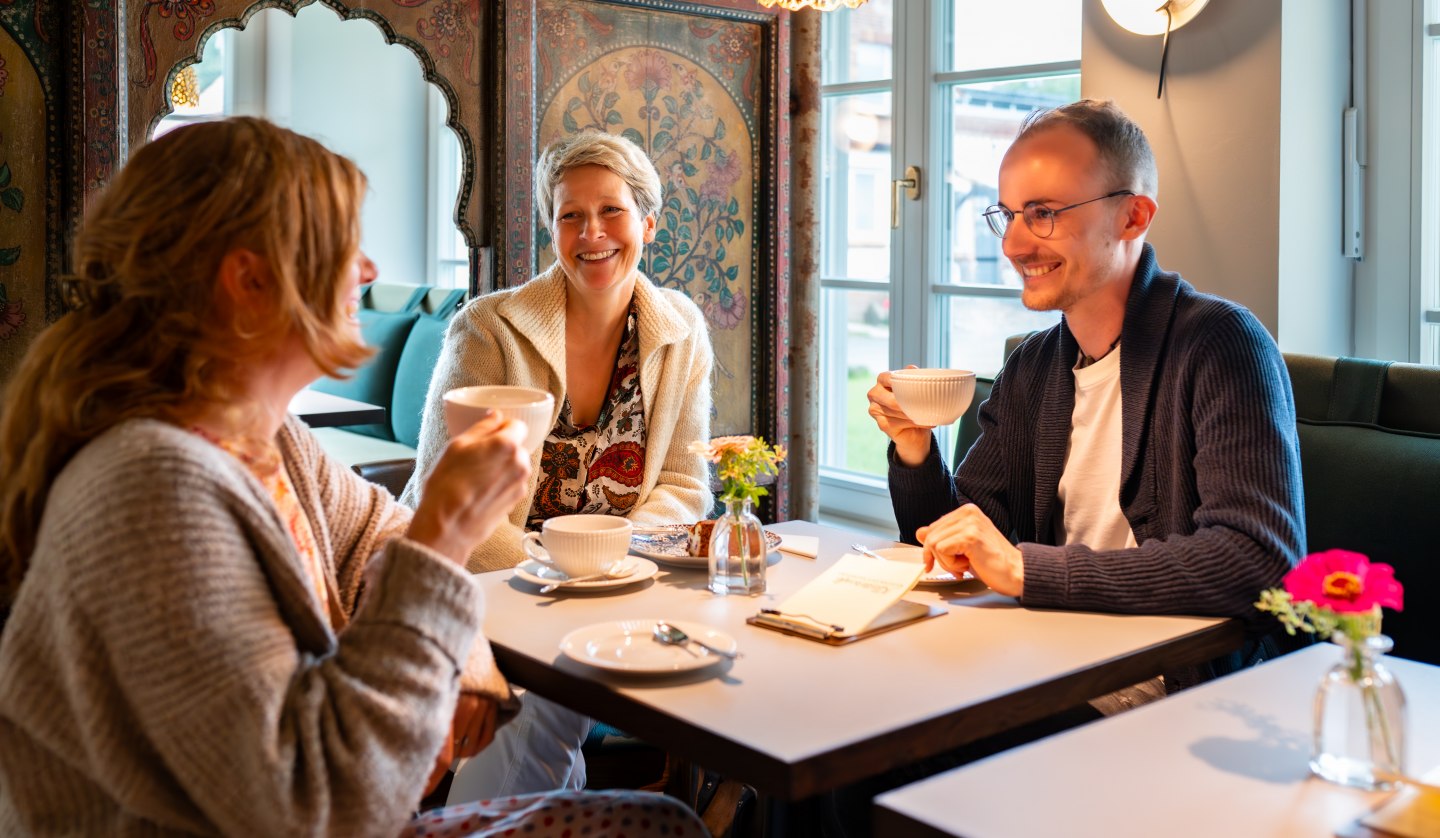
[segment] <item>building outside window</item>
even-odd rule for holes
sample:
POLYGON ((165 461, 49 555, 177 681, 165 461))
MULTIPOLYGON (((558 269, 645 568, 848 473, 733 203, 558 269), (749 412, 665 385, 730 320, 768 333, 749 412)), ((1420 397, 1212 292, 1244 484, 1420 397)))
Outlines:
MULTIPOLYGON (((1022 4, 981 4, 948 0, 872 0, 857 9, 827 13, 822 23, 822 102, 821 501, 822 512, 889 530, 894 524, 885 483, 887 442, 866 412, 866 394, 880 371, 910 364, 970 369, 988 378, 1000 368, 1006 336, 1053 325, 1058 314, 1027 311, 1020 302, 1021 283, 980 214, 997 200, 998 166, 1027 113, 1079 99, 1081 0, 1035 0, 1022 4), (921 168, 919 200, 891 189, 909 165, 921 168)), ((948 452, 954 438, 953 429, 940 429, 940 446, 948 452)))

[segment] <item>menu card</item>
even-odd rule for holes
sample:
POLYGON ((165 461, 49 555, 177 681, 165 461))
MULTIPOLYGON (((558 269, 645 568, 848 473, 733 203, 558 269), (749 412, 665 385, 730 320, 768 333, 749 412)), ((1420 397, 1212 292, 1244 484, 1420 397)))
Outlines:
MULTIPOLYGON (((1430 790, 1405 785, 1376 811, 1360 819, 1359 824, 1381 833, 1406 838, 1418 838, 1440 835, 1440 794, 1430 790)), ((1440 767, 1425 774, 1422 781, 1431 784, 1440 784, 1440 767)))
POLYGON ((751 622, 760 625, 789 631, 818 639, 852 639, 888 626, 937 614, 929 606, 903 600, 903 595, 913 588, 923 572, 923 564, 875 559, 853 554, 846 554, 830 568, 773 609, 763 609, 751 622))

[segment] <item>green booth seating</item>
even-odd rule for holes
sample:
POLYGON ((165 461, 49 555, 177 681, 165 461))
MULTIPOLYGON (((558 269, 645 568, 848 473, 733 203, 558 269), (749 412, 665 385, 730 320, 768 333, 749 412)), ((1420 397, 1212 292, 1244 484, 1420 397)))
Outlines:
POLYGON ((1426 623, 1440 608, 1440 546, 1433 528, 1440 505, 1440 367, 1349 358, 1285 354, 1296 401, 1305 496, 1308 551, 1344 549, 1362 553, 1374 561, 1390 564, 1405 590, 1403 612, 1386 612, 1382 630, 1395 641, 1394 655, 1440 665, 1440 632, 1426 623))
POLYGON ((386 407, 388 419, 385 423, 313 430, 325 450, 374 482, 380 483, 398 495, 413 470, 422 414, 431 376, 437 363, 448 321, 464 302, 464 290, 426 286, 374 283, 363 288, 358 316, 365 341, 378 352, 347 379, 322 379, 312 384, 313 389, 386 407))

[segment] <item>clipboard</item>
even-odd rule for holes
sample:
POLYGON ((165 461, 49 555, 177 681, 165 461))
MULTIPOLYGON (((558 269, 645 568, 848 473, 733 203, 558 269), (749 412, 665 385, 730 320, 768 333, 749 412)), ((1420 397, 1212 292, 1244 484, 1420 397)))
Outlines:
POLYGON ((804 615, 785 614, 774 609, 762 609, 761 613, 746 619, 747 624, 835 646, 845 645, 927 619, 942 616, 948 612, 943 607, 915 602, 902 598, 888 607, 860 631, 847 631, 844 627, 821 623, 804 615))

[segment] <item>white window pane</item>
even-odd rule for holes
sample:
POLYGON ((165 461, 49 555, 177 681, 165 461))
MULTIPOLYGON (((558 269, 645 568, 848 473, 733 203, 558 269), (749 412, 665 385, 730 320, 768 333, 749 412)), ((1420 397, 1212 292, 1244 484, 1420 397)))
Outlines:
POLYGON ((979 297, 946 295, 935 300, 941 310, 942 332, 946 347, 944 357, 946 367, 971 370, 982 376, 991 377, 1003 366, 1005 339, 1010 336, 1050 327, 1060 320, 1058 312, 1033 312, 1025 308, 1017 297, 979 297))
POLYGON ((866 393, 875 382, 878 374, 888 368, 890 324, 889 293, 826 288, 822 293, 821 465, 879 476, 886 475, 887 439, 868 414, 866 393))
POLYGON ((822 84, 875 81, 889 79, 892 73, 893 16, 891 0, 871 0, 857 9, 841 9, 827 13, 822 20, 822 36, 824 55, 822 62, 822 84))
POLYGON ((825 173, 822 190, 822 275, 828 278, 886 279, 890 270, 889 194, 891 163, 891 96, 889 92, 825 98, 824 102, 822 147, 825 158, 825 173))
POLYGON ((1004 258, 999 241, 990 231, 981 213, 998 201, 998 169, 1025 116, 1036 109, 1058 106, 1079 99, 1079 75, 1068 75, 1002 82, 952 86, 949 99, 951 132, 944 137, 946 170, 942 210, 945 214, 945 266, 941 281, 952 284, 1020 286, 1019 277, 1004 258))
POLYGON ((1021 2, 955 3, 952 15, 952 46, 949 70, 962 71, 1080 60, 1081 34, 1081 0, 1025 0, 1021 2))

